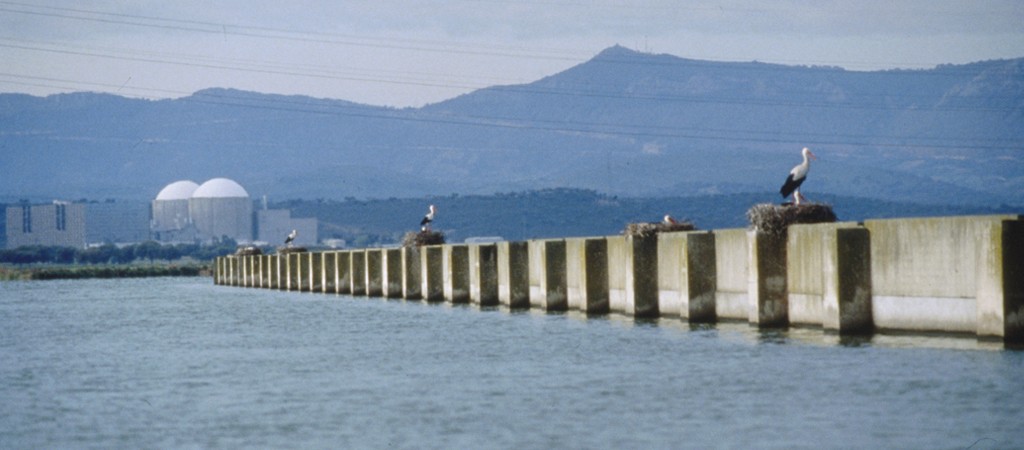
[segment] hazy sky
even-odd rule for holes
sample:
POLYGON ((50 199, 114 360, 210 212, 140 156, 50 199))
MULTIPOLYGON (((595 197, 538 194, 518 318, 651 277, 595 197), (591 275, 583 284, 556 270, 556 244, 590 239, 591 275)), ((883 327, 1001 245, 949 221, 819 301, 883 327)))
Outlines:
POLYGON ((929 68, 939 64, 1024 57, 1024 0, 937 0, 777 1, 747 0, 699 1, 530 0, 526 1, 472 0, 288 0, 252 1, 0 0, 0 92, 20 92, 38 95, 71 91, 105 91, 133 97, 160 98, 182 97, 207 87, 227 87, 268 93, 297 94, 392 106, 419 106, 492 85, 527 83, 581 63, 615 43, 640 51, 719 61, 758 61, 800 65, 832 65, 854 70, 889 68, 929 68))

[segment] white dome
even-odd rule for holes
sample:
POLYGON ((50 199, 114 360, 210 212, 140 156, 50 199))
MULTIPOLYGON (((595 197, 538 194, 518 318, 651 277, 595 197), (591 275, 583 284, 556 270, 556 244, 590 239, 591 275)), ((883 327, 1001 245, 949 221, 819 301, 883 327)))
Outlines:
POLYGON ((157 195, 156 200, 186 200, 191 197, 193 193, 199 186, 198 184, 190 180, 183 180, 181 181, 177 181, 166 186, 157 195))
POLYGON ((249 196, 245 189, 235 181, 225 178, 215 178, 205 182, 196 189, 192 194, 191 198, 236 198, 241 197, 248 198, 249 196))

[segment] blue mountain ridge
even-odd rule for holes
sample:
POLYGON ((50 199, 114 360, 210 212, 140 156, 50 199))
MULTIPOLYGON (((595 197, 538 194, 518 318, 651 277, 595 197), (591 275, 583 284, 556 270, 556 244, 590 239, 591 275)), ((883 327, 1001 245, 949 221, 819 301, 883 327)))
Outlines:
POLYGON ((833 67, 790 66, 752 62, 710 62, 636 52, 616 45, 579 65, 528 84, 490 87, 419 108, 386 108, 338 100, 265 94, 213 87, 177 99, 147 100, 84 92, 37 97, 20 94, 0 94, 0 199, 104 198, 151 199, 165 184, 182 179, 203 180, 221 176, 237 179, 256 198, 377 198, 506 192, 568 187, 626 196, 693 196, 715 193, 775 192, 806 145, 818 154, 803 192, 813 200, 816 193, 934 204, 1024 205, 1024 58, 942 66, 926 70, 850 71, 833 67))

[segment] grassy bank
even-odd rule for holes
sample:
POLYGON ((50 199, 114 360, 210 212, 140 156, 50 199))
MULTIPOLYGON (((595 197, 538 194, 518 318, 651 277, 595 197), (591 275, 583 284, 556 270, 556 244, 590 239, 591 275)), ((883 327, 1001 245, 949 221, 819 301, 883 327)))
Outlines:
POLYGON ((110 278, 128 278, 178 276, 211 276, 210 265, 196 264, 186 265, 56 265, 34 266, 0 266, 0 280, 38 280, 61 279, 110 278))

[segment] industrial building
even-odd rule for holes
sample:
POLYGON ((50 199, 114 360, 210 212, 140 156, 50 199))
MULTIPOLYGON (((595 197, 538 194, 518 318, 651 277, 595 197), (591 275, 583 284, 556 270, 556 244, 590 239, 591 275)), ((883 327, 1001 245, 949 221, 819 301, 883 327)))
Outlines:
POLYGON ((23 246, 55 246, 83 248, 86 242, 85 205, 59 201, 55 201, 51 204, 41 205, 31 205, 26 202, 19 205, 6 207, 6 236, 7 248, 12 249, 23 246))

